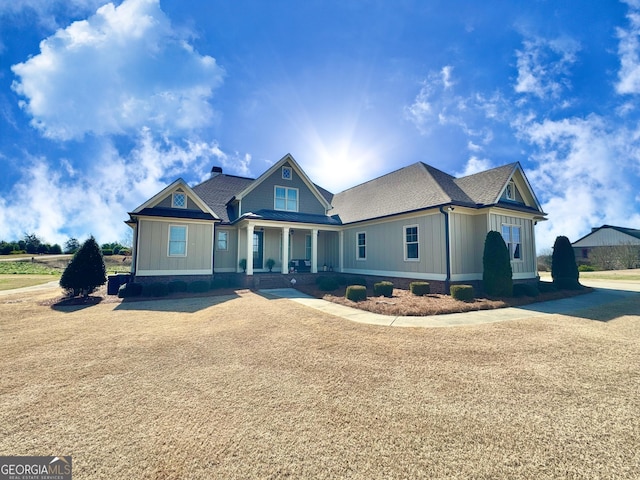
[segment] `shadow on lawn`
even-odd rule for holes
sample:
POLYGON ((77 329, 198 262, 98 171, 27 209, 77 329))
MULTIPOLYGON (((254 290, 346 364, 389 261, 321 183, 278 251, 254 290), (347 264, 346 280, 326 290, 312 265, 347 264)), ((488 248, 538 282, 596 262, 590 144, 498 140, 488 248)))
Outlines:
POLYGON ((228 293, 230 294, 218 295, 188 296, 178 297, 143 299, 123 299, 121 303, 116 306, 114 310, 139 311, 173 312, 180 313, 194 313, 216 305, 221 304, 241 297, 236 293, 228 293))

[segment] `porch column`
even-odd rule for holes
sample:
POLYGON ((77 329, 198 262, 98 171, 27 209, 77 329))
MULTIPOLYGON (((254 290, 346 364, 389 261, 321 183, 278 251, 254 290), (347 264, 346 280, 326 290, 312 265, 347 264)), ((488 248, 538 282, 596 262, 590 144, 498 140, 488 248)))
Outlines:
POLYGON ((288 264, 289 262, 288 254, 289 252, 289 247, 290 227, 283 227, 282 232, 283 237, 282 238, 282 263, 281 274, 288 274, 289 268, 288 264))
POLYGON ((311 242, 311 273, 318 273, 317 264, 317 247, 318 229, 312 229, 311 242))
POLYGON ((339 235, 339 260, 338 271, 343 273, 344 269, 344 232, 340 230, 339 235))
POLYGON ((250 222, 247 227, 247 262, 246 275, 253 275, 253 243, 254 225, 250 222))

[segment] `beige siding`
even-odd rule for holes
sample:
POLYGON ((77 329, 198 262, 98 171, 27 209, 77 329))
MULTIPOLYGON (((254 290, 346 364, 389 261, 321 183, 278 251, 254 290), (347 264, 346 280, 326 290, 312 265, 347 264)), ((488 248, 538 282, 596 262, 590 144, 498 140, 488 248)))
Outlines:
POLYGON ((482 261, 484 241, 487 231, 487 220, 486 215, 477 215, 459 214, 454 212, 450 214, 450 226, 451 270, 452 275, 462 275, 477 274, 481 275, 483 270, 482 261))
POLYGON ((409 276, 419 277, 426 274, 434 274, 439 275, 446 274, 446 266, 444 236, 444 216, 439 213, 415 217, 409 217, 382 223, 359 225, 344 230, 344 267, 346 271, 377 272, 386 272, 390 275, 402 272, 409 276), (418 225, 419 231, 419 261, 405 261, 404 226, 418 225), (366 260, 356 260, 356 239, 359 232, 366 232, 366 260))
POLYGON ((533 235, 533 221, 529 219, 525 219, 512 216, 491 213, 489 218, 490 224, 490 229, 501 232, 502 225, 511 225, 521 227, 521 240, 522 260, 512 261, 512 269, 514 278, 522 277, 526 278, 537 272, 535 251, 533 235))
POLYGON ((228 232, 228 250, 218 250, 216 245, 216 249, 214 255, 214 259, 215 271, 220 272, 234 272, 237 268, 237 248, 238 244, 237 239, 237 230, 232 228, 224 228, 216 227, 216 236, 218 231, 224 231, 228 232))
POLYGON ((626 245, 640 245, 640 239, 638 239, 611 228, 603 228, 574 243, 573 247, 592 247, 603 246, 626 245))
POLYGON ((138 226, 138 242, 137 275, 160 275, 172 272, 177 275, 198 272, 212 272, 212 251, 213 223, 193 223, 180 220, 153 221, 141 219, 138 226), (183 257, 168 257, 169 225, 187 225, 187 255, 183 257))

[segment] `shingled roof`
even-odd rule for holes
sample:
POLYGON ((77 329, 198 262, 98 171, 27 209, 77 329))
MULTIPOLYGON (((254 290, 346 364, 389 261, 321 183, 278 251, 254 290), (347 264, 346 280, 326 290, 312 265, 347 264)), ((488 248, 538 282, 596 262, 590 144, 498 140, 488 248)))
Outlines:
POLYGON ((219 174, 193 187, 193 191, 220 217, 221 220, 226 223, 230 222, 227 209, 227 203, 238 193, 242 191, 250 185, 254 180, 249 178, 223 174, 219 174))

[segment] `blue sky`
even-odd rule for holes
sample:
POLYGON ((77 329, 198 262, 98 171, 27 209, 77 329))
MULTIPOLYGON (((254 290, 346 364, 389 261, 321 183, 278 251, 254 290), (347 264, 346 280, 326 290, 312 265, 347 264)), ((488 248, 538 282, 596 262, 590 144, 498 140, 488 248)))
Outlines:
POLYGON ((33 231, 50 243, 94 235, 100 243, 127 238, 126 214, 180 176, 192 184, 205 179, 213 165, 222 166, 226 173, 255 177, 289 152, 317 184, 336 192, 420 160, 457 176, 519 160, 550 219, 537 225, 538 249, 550 248, 557 235, 566 235, 573 241, 604 223, 640 229, 640 0, 591 2, 541 0, 486 2, 454 0, 227 1, 127 0, 108 3, 98 0, 0 0, 0 239, 15 239, 33 231))

